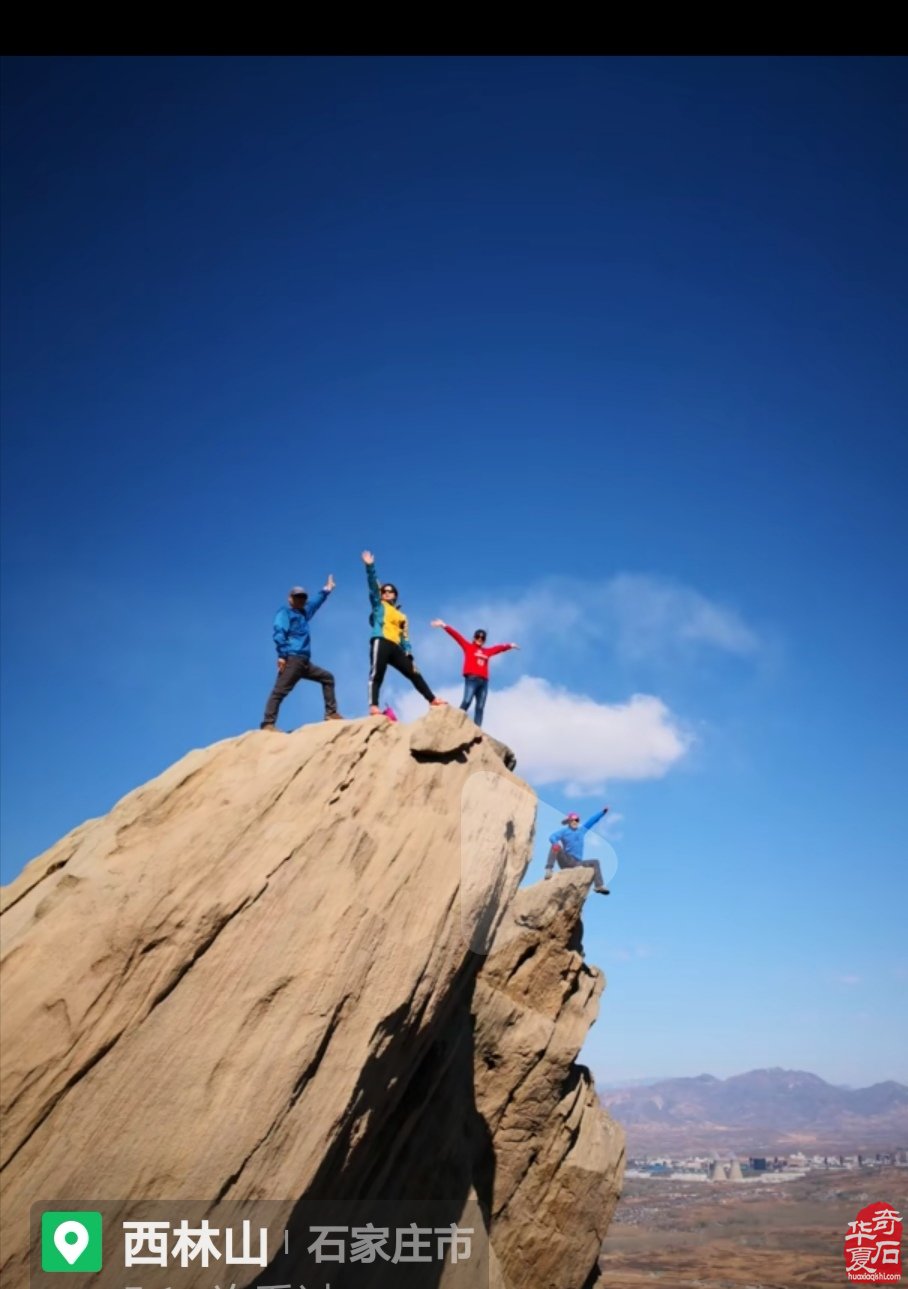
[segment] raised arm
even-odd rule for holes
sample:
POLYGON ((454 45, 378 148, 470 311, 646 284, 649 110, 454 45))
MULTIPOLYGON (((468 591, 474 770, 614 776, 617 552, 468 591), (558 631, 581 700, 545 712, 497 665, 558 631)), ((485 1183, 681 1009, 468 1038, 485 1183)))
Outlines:
POLYGON ((380 586, 375 568, 374 555, 369 551, 362 551, 362 558, 365 565, 370 601, 374 610, 381 606, 380 586))
POLYGON ((309 621, 324 603, 335 586, 335 582, 332 575, 329 575, 325 585, 308 603, 305 610, 305 616, 309 621))
POLYGON ((588 820, 581 825, 583 831, 587 831, 593 827, 608 813, 609 807, 605 806, 588 820))
POLYGON ((512 643, 504 643, 489 647, 484 652, 490 657, 500 653, 514 649, 519 649, 519 645, 512 643))

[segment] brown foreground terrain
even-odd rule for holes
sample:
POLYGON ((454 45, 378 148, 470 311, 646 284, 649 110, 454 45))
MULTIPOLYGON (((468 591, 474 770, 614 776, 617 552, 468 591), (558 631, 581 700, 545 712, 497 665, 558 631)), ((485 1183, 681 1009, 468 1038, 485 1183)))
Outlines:
POLYGON ((830 1289, 848 1285, 842 1252, 847 1225, 868 1202, 883 1201, 892 1205, 905 1217, 908 1204, 908 1169, 886 1168, 852 1173, 817 1173, 778 1183, 738 1183, 677 1182, 670 1179, 627 1179, 604 1246, 597 1289, 716 1289, 830 1289))

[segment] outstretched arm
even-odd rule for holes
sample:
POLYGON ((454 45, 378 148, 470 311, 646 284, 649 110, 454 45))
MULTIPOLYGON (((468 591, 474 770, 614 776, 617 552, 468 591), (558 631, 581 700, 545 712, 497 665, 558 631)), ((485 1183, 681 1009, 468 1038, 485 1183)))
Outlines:
POLYGON ((608 812, 610 806, 605 806, 582 825, 583 831, 587 831, 596 825, 608 812))
POLYGON ((519 649, 520 646, 514 643, 504 643, 489 647, 485 651, 487 656, 491 656, 514 649, 519 649))
POLYGON ((454 628, 447 624, 443 624, 446 632, 450 636, 464 649, 468 648, 468 643, 464 637, 454 628))

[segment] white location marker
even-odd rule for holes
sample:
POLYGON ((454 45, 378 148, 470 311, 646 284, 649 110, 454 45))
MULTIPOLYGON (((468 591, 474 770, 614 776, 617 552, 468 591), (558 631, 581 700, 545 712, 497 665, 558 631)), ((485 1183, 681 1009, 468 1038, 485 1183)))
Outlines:
POLYGON ((60 1224, 53 1233, 54 1244, 61 1255, 71 1265, 78 1259, 87 1247, 90 1237, 87 1229, 81 1222, 70 1220, 60 1224))

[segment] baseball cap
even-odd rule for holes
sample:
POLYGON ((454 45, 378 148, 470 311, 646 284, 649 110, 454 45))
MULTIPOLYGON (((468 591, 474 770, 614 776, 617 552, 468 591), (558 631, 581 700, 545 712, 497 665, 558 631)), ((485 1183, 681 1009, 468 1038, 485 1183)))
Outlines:
POLYGON ((289 594, 292 596, 307 596, 307 592, 305 588, 301 586, 293 586, 290 590, 289 594))
POLYGON ((573 820, 577 820, 579 822, 580 818, 579 814, 572 812, 563 819, 562 823, 566 824, 573 820))

